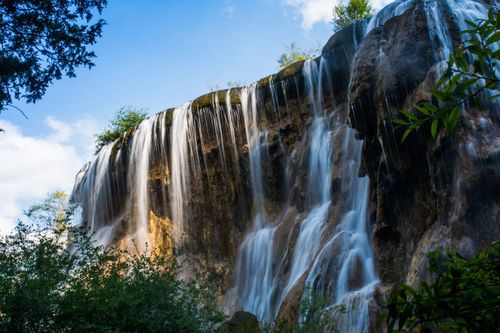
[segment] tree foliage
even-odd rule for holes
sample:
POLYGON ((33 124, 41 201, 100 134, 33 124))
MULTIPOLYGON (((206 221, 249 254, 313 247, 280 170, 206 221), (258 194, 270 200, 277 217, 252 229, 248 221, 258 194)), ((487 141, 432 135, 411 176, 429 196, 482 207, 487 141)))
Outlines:
POLYGON ((105 22, 101 19, 94 20, 95 14, 100 14, 107 4, 107 0, 0 0, 0 112, 12 103, 13 99, 25 98, 27 102, 32 103, 40 99, 44 94, 48 85, 64 76, 72 77, 76 76, 76 68, 81 66, 90 68, 95 65, 92 60, 95 56, 94 52, 89 50, 88 46, 93 45, 101 35, 105 22))
POLYGON ((96 136, 96 155, 102 148, 102 147, 118 139, 127 132, 133 130, 137 126, 144 120, 146 119, 148 115, 144 109, 137 109, 130 106, 126 106, 128 107, 123 107, 115 114, 114 118, 110 122, 110 126, 101 133, 96 136))
POLYGON ((461 33, 471 37, 466 40, 464 45, 449 56, 447 69, 441 77, 432 93, 433 100, 422 104, 413 106, 414 112, 402 110, 400 118, 394 120, 395 124, 400 125, 406 128, 402 138, 402 142, 414 131, 425 125, 430 123, 430 131, 433 138, 435 138, 440 127, 444 127, 449 135, 456 127, 462 109, 468 105, 474 105, 481 106, 481 94, 488 91, 490 99, 498 99, 500 95, 500 79, 497 75, 498 71, 498 62, 500 58, 500 52, 495 45, 500 39, 500 17, 498 9, 494 8, 489 11, 487 19, 476 22, 467 22, 470 28, 461 33))
MULTIPOLYGON (((184 282, 177 279, 175 266, 162 258, 131 254, 116 249, 97 246, 83 231, 59 222, 58 227, 38 223, 33 226, 19 224, 13 233, 0 239, 0 332, 204 332, 211 331, 215 323, 224 318, 216 307, 214 295, 206 288, 194 282, 184 282)), ((46 208, 46 214, 37 215, 44 221, 49 221, 51 216, 57 216, 60 207, 43 204, 30 211, 42 212, 46 208)), ((52 203, 54 198, 59 200, 53 196, 46 201, 52 203)))
POLYGON ((318 49, 305 50, 298 47, 294 42, 286 46, 287 52, 282 54, 278 60, 279 67, 282 69, 296 62, 308 60, 314 58, 318 52, 318 49))
POLYGON ((430 270, 436 277, 433 283, 422 283, 418 289, 414 289, 406 285, 399 285, 390 295, 387 306, 388 314, 387 318, 388 332, 426 332, 433 328, 438 328, 445 332, 497 332, 500 325, 500 243, 496 243, 469 259, 462 258, 458 253, 449 251, 446 259, 441 258, 438 252, 429 253, 430 270))
POLYGON ((349 25, 357 21, 369 18, 373 15, 373 9, 370 4, 370 0, 349 0, 347 4, 342 4, 342 2, 335 6, 333 10, 333 18, 331 22, 333 26, 333 30, 336 32, 349 25))

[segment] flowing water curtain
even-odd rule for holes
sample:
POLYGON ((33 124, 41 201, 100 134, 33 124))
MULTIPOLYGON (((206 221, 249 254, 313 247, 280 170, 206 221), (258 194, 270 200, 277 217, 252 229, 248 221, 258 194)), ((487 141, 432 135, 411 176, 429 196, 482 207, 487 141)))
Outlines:
POLYGON ((184 236, 186 213, 186 204, 185 200, 189 197, 189 183, 191 179, 191 170, 200 173, 200 165, 195 128, 193 124, 193 116, 191 103, 187 103, 173 110, 173 115, 171 131, 171 143, 170 152, 171 172, 170 195, 174 238, 177 245, 181 244, 183 240, 184 236))
POLYGON ((99 244, 108 245, 121 239, 121 246, 141 251, 145 251, 149 246, 150 241, 148 233, 149 202, 148 191, 148 177, 152 143, 155 136, 154 129, 163 115, 159 114, 144 120, 131 135, 127 134, 128 138, 128 145, 118 140, 103 147, 95 159, 78 174, 70 201, 81 207, 81 222, 88 226, 94 238, 99 244), (116 197, 126 192, 126 199, 122 202, 117 202, 116 197), (126 176, 123 175, 126 169, 126 176), (120 235, 116 233, 120 230, 120 235))
MULTIPOLYGON (((317 257, 306 279, 306 291, 303 298, 310 300, 319 295, 331 305, 325 309, 325 315, 332 317, 337 332, 367 332, 369 328, 369 310, 368 305, 374 289, 378 282, 375 270, 370 240, 367 216, 368 192, 368 180, 366 176, 361 178, 357 175, 360 164, 362 142, 354 138, 354 134, 352 130, 346 128, 344 158, 342 163, 345 167, 341 171, 342 188, 347 190, 345 211, 340 223, 317 257)), ((302 322, 307 320, 306 316, 301 318, 302 322)))
MULTIPOLYGON (((255 212, 252 232, 247 236, 240 249, 236 269, 236 287, 243 309, 254 313, 262 320, 269 322, 275 318, 282 303, 290 291, 312 263, 321 246, 321 241, 329 210, 332 163, 332 117, 325 114, 323 106, 322 77, 321 73, 325 60, 321 59, 317 62, 309 61, 304 64, 303 74, 308 107, 313 117, 313 121, 308 135, 303 143, 307 150, 307 159, 305 163, 308 171, 306 186, 306 203, 309 213, 295 222, 300 227, 293 253, 288 253, 287 248, 285 254, 290 256, 291 263, 287 280, 283 282, 283 262, 276 258, 282 256, 275 252, 275 231, 283 222, 283 217, 277 220, 268 220, 262 205, 263 196, 261 166, 261 133, 257 126, 251 126, 257 123, 257 98, 254 97, 255 87, 243 90, 241 99, 250 154, 253 194, 255 206, 255 212)), ((287 216, 288 206, 282 216, 287 216)), ((280 104, 273 98, 273 105, 280 104)), ((287 164, 287 169, 290 161, 289 157, 287 164)))
MULTIPOLYGON (((281 293, 278 308, 282 303, 289 292, 309 268, 321 247, 321 241, 327 221, 330 205, 331 177, 333 165, 333 132, 332 127, 338 124, 332 124, 332 118, 326 114, 323 107, 322 74, 323 68, 314 61, 306 61, 303 70, 306 96, 313 118, 309 136, 304 146, 307 147, 307 178, 305 204, 310 211, 300 223, 300 227, 291 260, 289 277, 281 293)), ((321 64, 327 60, 319 59, 321 64)))
POLYGON ((262 320, 269 320, 271 312, 271 299, 273 279, 272 265, 273 261, 273 241, 276 227, 267 225, 267 217, 264 205, 264 191, 262 181, 262 144, 267 145, 267 141, 261 142, 261 132, 259 128, 259 118, 257 84, 242 88, 240 97, 242 114, 244 123, 249 155, 252 195, 254 214, 251 232, 246 238, 239 249, 235 277, 235 290, 231 297, 237 297, 239 305, 244 309, 255 314, 262 320))
POLYGON ((84 166, 77 175, 74 187, 71 196, 70 201, 81 208, 74 213, 81 215, 75 219, 88 227, 90 232, 94 234, 94 238, 101 244, 107 245, 111 243, 117 221, 114 221, 114 214, 115 210, 113 206, 114 201, 112 200, 115 188, 124 183, 116 180, 114 176, 110 173, 110 165, 116 162, 116 156, 112 156, 113 144, 110 144, 103 147, 95 159, 84 166))
POLYGON ((150 162, 150 158, 155 125, 161 115, 155 115, 145 120, 137 127, 132 138, 129 156, 129 162, 127 174, 128 176, 129 192, 127 202, 127 219, 132 220, 128 223, 133 225, 133 229, 128 236, 131 242, 135 242, 135 244, 141 252, 151 249, 152 244, 149 239, 149 208, 148 185, 150 162))

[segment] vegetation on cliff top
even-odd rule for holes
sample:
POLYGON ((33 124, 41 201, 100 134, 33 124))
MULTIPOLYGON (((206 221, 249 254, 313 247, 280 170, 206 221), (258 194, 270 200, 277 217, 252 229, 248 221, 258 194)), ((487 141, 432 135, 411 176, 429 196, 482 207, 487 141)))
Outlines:
POLYGON ((287 52, 283 53, 278 60, 279 68, 283 69, 289 66, 294 63, 312 59, 318 55, 318 49, 305 50, 299 47, 294 43, 292 43, 286 46, 287 52))
POLYGON ((96 136, 96 142, 95 153, 97 154, 102 148, 104 146, 116 140, 129 131, 133 130, 137 126, 144 120, 146 119, 148 115, 144 109, 137 109, 131 106, 127 106, 121 108, 115 115, 107 129, 102 132, 96 136))
POLYGON ((334 7, 333 12, 333 18, 331 22, 333 27, 333 31, 336 32, 349 25, 357 21, 369 18, 373 15, 373 9, 370 4, 370 0, 349 0, 347 4, 340 3, 334 7))

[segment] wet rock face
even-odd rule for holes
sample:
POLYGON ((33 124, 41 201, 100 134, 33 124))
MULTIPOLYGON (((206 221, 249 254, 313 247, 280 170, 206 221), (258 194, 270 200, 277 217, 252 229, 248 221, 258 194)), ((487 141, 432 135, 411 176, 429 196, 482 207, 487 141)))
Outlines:
MULTIPOLYGON (((430 138, 427 127, 401 144, 402 129, 394 129, 391 121, 401 109, 431 98, 430 93, 445 66, 435 48, 436 42, 430 30, 426 6, 433 1, 415 1, 403 13, 374 28, 365 36, 366 20, 352 25, 333 35, 322 51, 323 63, 318 66, 328 66, 322 79, 324 112, 340 125, 339 134, 332 139, 334 166, 351 147, 342 146, 348 123, 364 141, 360 174, 370 177, 370 218, 376 269, 383 284, 376 292, 371 306, 374 323, 386 292, 385 285, 403 281, 413 284, 427 278, 425 252, 454 246, 465 256, 473 254, 490 241, 500 238, 499 218, 500 214, 500 112, 483 112, 473 108, 465 109, 455 133, 450 137, 441 132, 435 140, 430 138)), ((185 233, 182 246, 175 245, 172 205, 171 152, 172 110, 166 111, 154 130, 147 180, 148 206, 148 234, 155 254, 179 258, 183 265, 183 276, 212 283, 222 296, 232 286, 238 250, 252 226, 253 211, 249 149, 241 113, 241 88, 204 95, 193 102, 192 115, 203 125, 196 142, 189 142, 197 148, 198 174, 189 180, 190 191, 183 199, 187 209, 185 233), (240 114, 234 127, 235 145, 227 137, 227 119, 219 125, 226 130, 223 141, 214 129, 217 98, 225 113, 224 96, 228 93, 232 112, 240 114)), ((262 178, 265 210, 271 215, 280 213, 287 204, 290 209, 274 235, 276 262, 281 261, 281 287, 290 274, 291 254, 296 245, 300 223, 311 208, 307 206, 308 138, 313 117, 304 91, 303 64, 298 63, 257 82, 259 110, 258 123, 267 144, 262 156, 262 178), (289 171, 287 163, 294 165, 289 171)), ((114 146, 107 172, 108 193, 98 193, 97 211, 103 216, 101 220, 114 222, 112 242, 125 247, 135 229, 133 217, 127 210, 135 211, 135 206, 128 207, 129 185, 130 134, 114 146)), ((349 189, 343 178, 344 171, 336 167, 331 172, 331 204, 324 233, 330 235, 343 217, 349 189)), ((335 300, 336 287, 335 282, 341 262, 336 257, 342 243, 333 242, 317 281, 317 288, 335 300)), ((275 317, 292 321, 298 318, 307 270, 285 299, 275 317)), ((436 1, 454 45, 460 43, 454 19, 444 1, 436 1)), ((353 264, 349 287, 354 289, 360 286, 360 262, 353 264)), ((239 311, 233 318, 254 324, 254 317, 239 311)), ((84 210, 83 219, 88 222, 91 214, 84 210)), ((85 202, 75 191, 75 199, 85 202)))
MULTIPOLYGON (((401 144, 402 129, 393 129, 391 120, 398 115, 400 109, 409 109, 415 102, 430 101, 430 92, 439 78, 444 65, 439 59, 443 56, 437 51, 435 37, 429 29, 431 24, 425 10, 426 2, 415 1, 414 5, 401 15, 388 20, 384 25, 373 29, 364 39, 356 53, 349 92, 351 124, 365 140, 363 153, 364 167, 361 173, 369 173, 371 184, 373 242, 376 254, 377 267, 382 281, 388 283, 404 281, 414 284, 426 278, 426 253, 435 249, 457 248, 465 255, 471 255, 489 242, 500 237, 499 222, 499 195, 492 192, 494 186, 498 187, 500 181, 499 148, 498 136, 500 128, 498 112, 481 112, 472 108, 465 110, 455 133, 450 138, 441 133, 436 140, 429 138, 429 128, 424 128, 401 144)), ((454 16, 444 2, 437 2, 442 15, 442 22, 456 47, 460 41, 454 16)), ((493 111, 497 107, 490 105, 489 109, 493 111)))
POLYGON ((258 320, 255 315, 248 312, 243 311, 239 311, 234 313, 232 317, 227 321, 223 323, 220 327, 216 329, 216 332, 223 333, 257 333, 261 332, 258 320))

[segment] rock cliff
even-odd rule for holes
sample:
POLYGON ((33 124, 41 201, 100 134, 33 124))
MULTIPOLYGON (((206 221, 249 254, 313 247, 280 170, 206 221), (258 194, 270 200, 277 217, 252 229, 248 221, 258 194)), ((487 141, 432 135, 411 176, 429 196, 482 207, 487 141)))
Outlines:
MULTIPOLYGON (((266 320, 276 318, 298 320, 301 301, 317 292, 332 305, 341 300, 355 303, 362 301, 375 313, 383 288, 373 291, 376 285, 390 285, 399 281, 415 284, 427 278, 425 253, 435 249, 456 248, 466 257, 500 236, 500 115, 497 101, 491 101, 486 112, 473 107, 464 109, 456 131, 450 136, 440 132, 433 140, 425 127, 401 144, 401 129, 394 128, 392 121, 401 109, 430 98, 430 91, 439 77, 447 53, 460 44, 463 20, 471 13, 483 15, 491 3, 479 1, 413 1, 394 2, 370 20, 355 23, 332 36, 323 49, 321 57, 305 63, 297 63, 250 86, 214 92, 200 97, 181 107, 164 111, 148 119, 135 130, 106 148, 78 174, 72 200, 81 205, 83 221, 101 242, 179 258, 184 277, 207 281, 215 286, 229 311, 247 310, 266 320)), ((368 330, 369 323, 363 323, 358 330, 368 330)))

